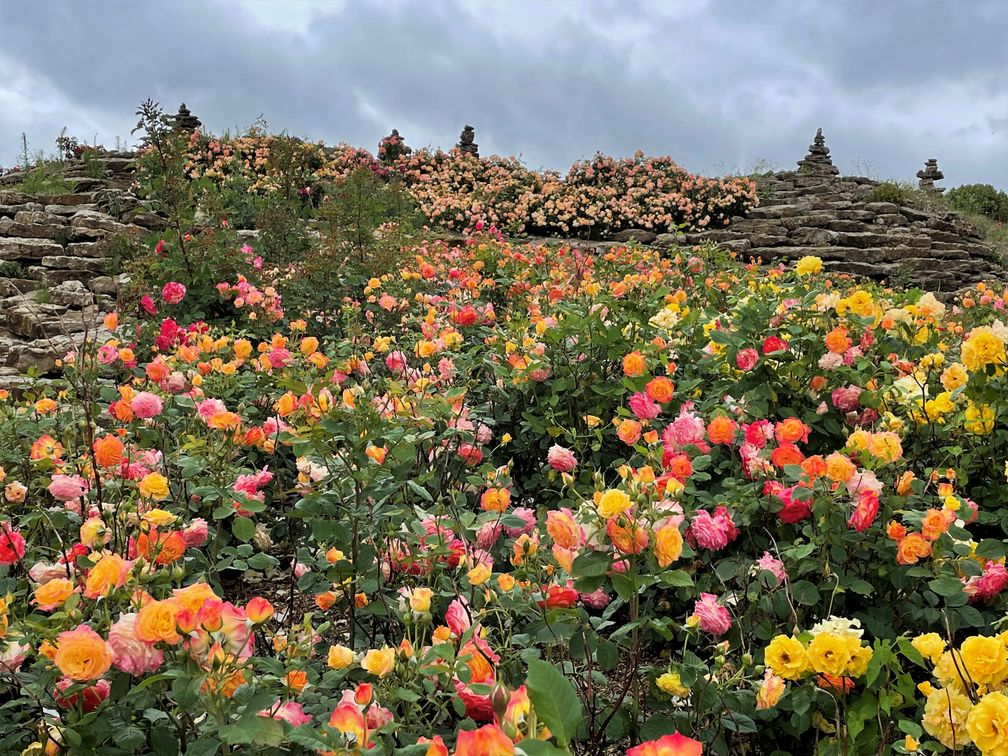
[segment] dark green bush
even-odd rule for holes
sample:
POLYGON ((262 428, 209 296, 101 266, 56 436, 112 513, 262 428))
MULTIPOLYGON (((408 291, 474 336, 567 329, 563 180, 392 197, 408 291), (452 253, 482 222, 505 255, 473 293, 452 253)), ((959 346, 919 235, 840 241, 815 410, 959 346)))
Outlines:
POLYGON ((913 198, 913 190, 906 186, 893 182, 886 181, 875 186, 867 196, 867 201, 872 202, 888 202, 903 206, 910 204, 913 198))
POLYGON ((966 213, 985 216, 1001 223, 1008 222, 1008 194, 995 188, 988 184, 967 184, 949 190, 945 196, 950 208, 966 213))

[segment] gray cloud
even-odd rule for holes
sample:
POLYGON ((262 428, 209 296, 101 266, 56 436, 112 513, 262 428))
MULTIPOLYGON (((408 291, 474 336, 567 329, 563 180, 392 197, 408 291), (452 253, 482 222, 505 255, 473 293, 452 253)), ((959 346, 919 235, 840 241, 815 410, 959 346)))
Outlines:
POLYGON ((0 165, 16 162, 17 140, 24 130, 36 146, 48 148, 62 125, 81 138, 113 144, 116 136, 127 138, 137 102, 150 95, 172 109, 183 99, 213 132, 244 127, 263 114, 273 128, 328 142, 345 141, 372 148, 394 126, 414 145, 450 146, 464 123, 475 124, 482 153, 520 154, 528 165, 561 168, 598 150, 623 156, 636 150, 669 155, 692 170, 711 173, 747 168, 760 158, 785 168, 801 158, 816 127, 823 126, 835 160, 843 170, 909 180, 927 157, 938 157, 949 184, 980 181, 1008 187, 1008 47, 1008 5, 998 0, 800 2, 729 0, 683 3, 608 0, 590 3, 533 0, 332 2, 251 0, 175 3, 53 0, 47 3, 0 3, 0 165))

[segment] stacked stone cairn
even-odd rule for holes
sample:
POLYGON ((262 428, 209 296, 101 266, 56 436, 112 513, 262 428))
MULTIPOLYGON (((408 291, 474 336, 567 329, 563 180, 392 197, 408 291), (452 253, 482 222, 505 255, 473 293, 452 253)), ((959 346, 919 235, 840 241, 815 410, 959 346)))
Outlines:
POLYGON ((931 158, 926 161, 924 168, 915 174, 919 180, 919 187, 922 191, 939 194, 944 192, 944 188, 934 186, 935 182, 944 178, 944 174, 938 169, 937 158, 931 158))
POLYGON ((469 154, 478 158, 478 146, 474 141, 475 135, 474 128, 470 125, 466 125, 460 135, 460 140, 457 147, 461 152, 469 154))

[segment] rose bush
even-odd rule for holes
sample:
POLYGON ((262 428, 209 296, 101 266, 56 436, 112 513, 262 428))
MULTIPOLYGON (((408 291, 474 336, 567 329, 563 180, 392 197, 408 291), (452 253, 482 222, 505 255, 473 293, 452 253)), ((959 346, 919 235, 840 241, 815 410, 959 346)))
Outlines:
POLYGON ((142 307, 105 316, 107 337, 66 355, 66 379, 0 401, 0 679, 5 753, 341 753, 369 750, 438 754, 600 752, 617 747, 635 754, 868 753, 967 748, 1003 753, 1008 652, 1000 624, 1005 616, 1006 356, 1005 295, 981 286, 954 304, 828 274, 813 257, 790 269, 741 265, 702 248, 667 257, 639 246, 584 250, 513 245, 489 233, 456 246, 434 241, 407 249, 403 270, 369 279, 338 313, 286 313, 276 290, 243 277, 213 283, 231 323, 188 322, 186 286, 161 280, 142 307))

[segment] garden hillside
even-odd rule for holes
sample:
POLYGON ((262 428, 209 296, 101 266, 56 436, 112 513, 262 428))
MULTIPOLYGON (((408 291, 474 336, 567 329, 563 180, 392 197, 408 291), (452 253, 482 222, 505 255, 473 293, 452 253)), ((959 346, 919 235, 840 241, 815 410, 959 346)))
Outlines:
MULTIPOLYGON (((1008 753, 1008 556, 1007 291, 981 282, 947 299, 830 270, 815 254, 764 266, 712 245, 661 249, 633 243, 550 244, 509 241, 507 193, 456 222, 468 232, 434 230, 408 173, 414 153, 380 156, 327 182, 271 181, 302 162, 293 139, 270 144, 278 172, 231 171, 246 184, 231 184, 195 132, 146 104, 140 112, 144 143, 129 192, 150 232, 112 227, 94 241, 119 288, 89 304, 89 325, 58 359, 61 375, 0 394, 0 752, 35 754, 628 754, 632 756, 1008 753)), ((472 168, 471 138, 447 161, 472 168)), ((597 161, 616 175, 650 161, 597 161)), ((41 194, 68 177, 48 174, 28 187, 41 194)), ((631 192, 607 193, 622 208, 631 192)))

